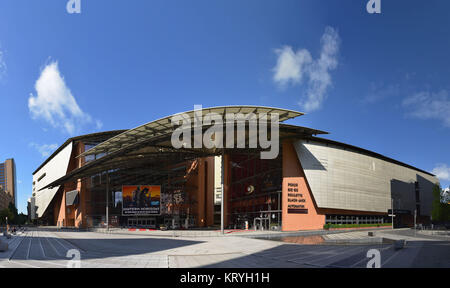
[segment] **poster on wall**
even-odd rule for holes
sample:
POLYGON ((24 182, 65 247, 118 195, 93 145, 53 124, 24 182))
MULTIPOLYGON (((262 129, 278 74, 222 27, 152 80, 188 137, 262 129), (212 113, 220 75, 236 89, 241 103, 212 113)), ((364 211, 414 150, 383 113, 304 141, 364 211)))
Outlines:
POLYGON ((160 215, 161 211, 161 186, 145 185, 129 185, 125 186, 122 186, 122 199, 123 203, 122 210, 122 216, 155 216, 160 215))

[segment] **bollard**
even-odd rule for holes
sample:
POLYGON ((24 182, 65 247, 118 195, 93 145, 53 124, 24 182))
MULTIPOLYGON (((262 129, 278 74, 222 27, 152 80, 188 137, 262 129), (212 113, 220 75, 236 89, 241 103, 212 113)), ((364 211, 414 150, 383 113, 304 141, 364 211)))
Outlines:
POLYGON ((0 252, 4 252, 8 250, 8 243, 3 242, 0 238, 0 252))
POLYGON ((407 241, 403 240, 396 240, 394 243, 394 249, 397 250, 404 248, 405 242, 407 241))
POLYGON ((8 239, 12 238, 11 237, 11 233, 10 235, 7 231, 4 231, 3 234, 3 236, 7 238, 8 239))

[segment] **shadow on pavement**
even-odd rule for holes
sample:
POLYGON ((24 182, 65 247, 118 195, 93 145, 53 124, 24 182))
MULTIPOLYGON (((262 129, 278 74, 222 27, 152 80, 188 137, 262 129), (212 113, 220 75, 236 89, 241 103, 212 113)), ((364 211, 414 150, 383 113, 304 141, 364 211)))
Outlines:
POLYGON ((61 259, 67 260, 66 256, 68 251, 72 249, 80 250, 81 259, 97 259, 121 256, 133 256, 161 252, 167 250, 184 247, 201 243, 201 241, 180 240, 172 239, 138 238, 130 238, 114 239, 102 238, 98 239, 94 238, 71 238, 62 236, 62 237, 51 236, 29 237, 25 238, 12 256, 12 260, 38 260, 61 259))

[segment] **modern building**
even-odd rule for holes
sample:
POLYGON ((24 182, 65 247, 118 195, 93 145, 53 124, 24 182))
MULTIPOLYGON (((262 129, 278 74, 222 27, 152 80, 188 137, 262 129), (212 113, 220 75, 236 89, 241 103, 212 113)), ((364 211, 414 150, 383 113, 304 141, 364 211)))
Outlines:
MULTIPOLYGON (((37 219, 41 221, 45 218, 44 223, 52 225, 71 226, 76 226, 68 220, 58 220, 57 213, 63 205, 61 203, 63 196, 65 196, 70 186, 69 184, 59 186, 52 188, 43 189, 44 187, 75 169, 90 161, 94 160, 96 156, 78 159, 77 155, 103 142, 112 137, 126 131, 124 130, 99 133, 70 138, 61 146, 47 159, 40 166, 33 174, 32 193, 32 197, 28 200, 29 214, 32 221, 37 219)), ((61 216, 66 209, 64 207, 61 216)))
POLYGON ((0 211, 4 209, 8 208, 9 204, 14 201, 12 201, 12 197, 7 193, 6 192, 2 186, 0 186, 0 211))
POLYGON ((17 201, 16 184, 16 167, 14 159, 7 159, 4 163, 0 163, 0 210, 8 207, 9 203, 16 205, 17 201))
POLYGON ((99 133, 70 138, 33 172, 33 196, 30 200, 32 214, 41 224, 76 227, 120 226, 155 227, 164 225, 176 228, 219 227, 242 229, 255 227, 288 231, 322 229, 325 223, 346 224, 377 224, 390 223, 393 212, 396 227, 414 224, 414 213, 418 223, 430 222, 433 185, 439 182, 433 174, 365 149, 319 137, 327 132, 283 123, 304 114, 284 109, 253 106, 225 106, 192 111, 163 118, 132 129, 99 133), (264 146, 262 141, 268 135, 271 140, 277 139, 278 155, 272 159, 263 159, 262 154, 273 147, 264 146), (226 122, 223 126, 215 126, 214 121, 197 121, 199 115, 211 115, 226 122), (181 146, 175 148, 173 140, 177 132, 187 132, 181 146), (244 115, 244 121, 231 122, 227 117, 231 113, 244 115), (272 126, 266 115, 278 115, 280 126, 272 126), (213 146, 202 143, 202 139, 218 140, 213 146), (226 138, 225 148, 216 145, 226 138), (188 125, 181 125, 179 119, 184 119, 188 125), (203 138, 195 138, 199 130, 203 138), (259 140, 261 145, 251 145, 259 140))

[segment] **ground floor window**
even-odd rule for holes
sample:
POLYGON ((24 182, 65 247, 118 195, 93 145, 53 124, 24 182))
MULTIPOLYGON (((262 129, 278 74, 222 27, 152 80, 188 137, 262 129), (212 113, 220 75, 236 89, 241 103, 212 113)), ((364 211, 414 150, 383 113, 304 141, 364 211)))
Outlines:
POLYGON ((326 224, 380 224, 391 223, 391 219, 387 216, 381 215, 326 215, 326 224))

